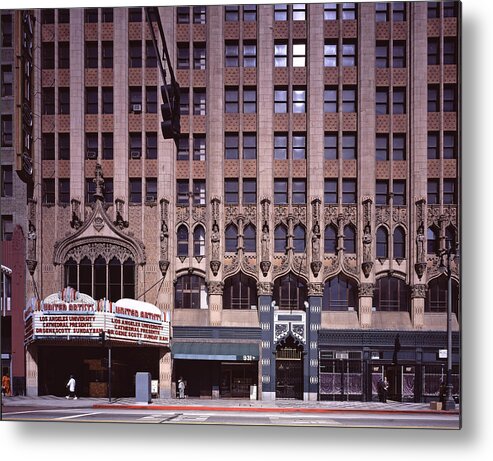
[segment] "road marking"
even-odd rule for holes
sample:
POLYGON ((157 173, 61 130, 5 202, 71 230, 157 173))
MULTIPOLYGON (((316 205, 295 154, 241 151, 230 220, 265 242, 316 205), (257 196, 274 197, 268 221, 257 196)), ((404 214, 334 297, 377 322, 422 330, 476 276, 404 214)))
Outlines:
POLYGON ((53 419, 56 420, 66 420, 78 418, 83 417, 96 415, 102 413, 100 412, 90 412, 92 413, 80 414, 56 418, 53 419))

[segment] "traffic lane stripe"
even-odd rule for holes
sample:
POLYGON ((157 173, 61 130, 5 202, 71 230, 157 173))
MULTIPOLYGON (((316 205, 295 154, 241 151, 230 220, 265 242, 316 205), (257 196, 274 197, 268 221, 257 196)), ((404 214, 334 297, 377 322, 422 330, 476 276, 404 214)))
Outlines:
POLYGON ((92 413, 79 414, 68 416, 56 418, 53 420, 58 421, 67 420, 84 417, 91 416, 95 415, 102 414, 102 412, 90 412, 92 413))

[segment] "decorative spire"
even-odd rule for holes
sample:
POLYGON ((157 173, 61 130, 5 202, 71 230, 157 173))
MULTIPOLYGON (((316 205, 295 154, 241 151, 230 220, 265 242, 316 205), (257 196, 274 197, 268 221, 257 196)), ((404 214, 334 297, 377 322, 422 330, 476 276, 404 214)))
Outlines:
POLYGON ((96 184, 96 188, 94 194, 93 194, 95 199, 98 200, 104 201, 104 194, 103 196, 104 188, 104 181, 102 169, 101 165, 97 162, 95 169, 95 177, 92 181, 96 184))

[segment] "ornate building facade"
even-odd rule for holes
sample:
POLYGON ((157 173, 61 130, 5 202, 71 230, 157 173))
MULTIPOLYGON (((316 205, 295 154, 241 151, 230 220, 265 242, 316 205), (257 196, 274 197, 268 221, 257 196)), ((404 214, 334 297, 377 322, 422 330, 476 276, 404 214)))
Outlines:
MULTIPOLYGON (((176 142, 163 139, 160 131, 161 73, 143 8, 104 8, 36 11, 35 60, 35 130, 34 157, 38 159, 32 215, 35 221, 37 266, 34 276, 43 298, 68 286, 97 299, 136 298, 156 305, 171 318, 172 338, 170 348, 154 347, 119 348, 115 381, 129 381, 119 392, 130 393, 133 372, 150 370, 162 396, 175 395, 175 382, 183 376, 190 396, 220 398, 231 397, 374 400, 379 377, 387 376, 393 399, 417 401, 435 398, 446 367, 440 351, 447 345, 447 277, 442 273, 443 251, 459 239, 460 131, 460 11, 458 2, 365 3, 162 7, 159 12, 180 93, 181 133, 176 142)), ((53 362, 71 360, 82 380, 105 379, 93 366, 103 349, 98 343, 59 341, 31 343, 27 351, 28 389, 42 394, 59 391, 46 377, 56 372, 53 362)), ((451 257, 454 344, 454 393, 459 393, 460 312, 458 259, 451 257)))

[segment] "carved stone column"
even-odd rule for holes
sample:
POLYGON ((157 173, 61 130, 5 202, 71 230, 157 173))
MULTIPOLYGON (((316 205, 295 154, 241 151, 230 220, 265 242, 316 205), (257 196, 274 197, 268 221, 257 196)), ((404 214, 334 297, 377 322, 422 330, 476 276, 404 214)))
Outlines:
POLYGON ((269 199, 265 198, 261 201, 262 211, 262 222, 261 247, 261 259, 260 266, 263 276, 266 277, 268 273, 271 266, 270 255, 270 247, 269 208, 270 203, 269 199))
POLYGON ((363 221, 365 226, 364 231, 362 242, 363 246, 363 253, 362 270, 364 274, 365 278, 367 278, 370 276, 373 266, 373 254, 372 245, 371 208, 372 202, 370 198, 366 197, 363 201, 363 221))
POLYGON ((359 290, 359 316, 360 324, 361 328, 371 328, 372 313, 373 299, 373 294, 375 286, 373 283, 361 283, 359 290))
POLYGON ((176 394, 172 392, 172 370, 171 351, 167 348, 160 349, 159 370, 159 398, 171 398, 176 394))
POLYGON ((222 313, 223 297, 224 283, 220 281, 209 281, 207 284, 208 289, 209 305, 209 321, 211 326, 220 326, 222 322, 222 313))
POLYGON ((412 286, 411 295, 411 318, 413 325, 414 329, 422 329, 424 325, 424 313, 425 301, 427 290, 427 286, 424 284, 416 284, 412 286))
POLYGON ((322 267, 320 245, 321 235, 320 224, 320 206, 321 202, 318 198, 312 201, 312 219, 313 223, 312 232, 311 265, 312 272, 315 277, 317 277, 322 267))
POLYGON ((220 200, 216 197, 211 200, 212 213, 213 225, 212 223, 211 242, 211 254, 210 267, 214 276, 217 276, 221 265, 220 252, 220 240, 219 217, 219 208, 220 200))

